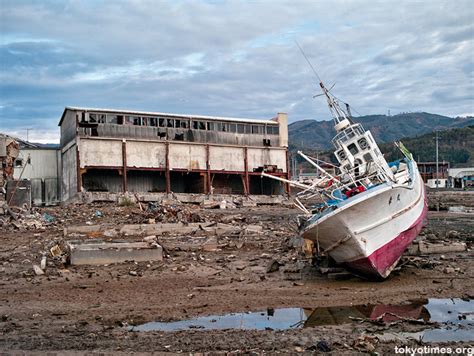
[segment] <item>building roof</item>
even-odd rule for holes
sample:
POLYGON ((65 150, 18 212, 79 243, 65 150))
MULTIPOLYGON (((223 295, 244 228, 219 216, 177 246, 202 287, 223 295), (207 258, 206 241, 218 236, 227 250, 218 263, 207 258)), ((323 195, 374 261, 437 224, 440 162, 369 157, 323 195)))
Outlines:
POLYGON ((112 109, 96 108, 74 107, 66 106, 60 120, 58 126, 61 126, 64 117, 67 110, 92 112, 115 113, 119 114, 140 115, 151 116, 174 117, 178 118, 199 119, 205 120, 226 121, 247 123, 270 124, 279 125, 275 120, 263 120, 243 118, 234 118, 213 116, 193 115, 171 113, 153 112, 140 111, 124 110, 112 109))

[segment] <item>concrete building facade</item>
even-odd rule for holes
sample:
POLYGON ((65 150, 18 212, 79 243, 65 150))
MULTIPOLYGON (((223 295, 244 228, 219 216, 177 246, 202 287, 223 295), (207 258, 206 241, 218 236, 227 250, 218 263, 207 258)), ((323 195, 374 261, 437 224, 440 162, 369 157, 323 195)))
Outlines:
POLYGON ((67 201, 81 192, 142 192, 224 194, 251 194, 276 195, 284 193, 284 186, 279 182, 259 176, 261 171, 288 178, 288 138, 287 115, 281 112, 272 120, 257 120, 135 111, 66 107, 59 123, 61 134, 60 152, 62 165, 62 183, 61 200, 67 201))

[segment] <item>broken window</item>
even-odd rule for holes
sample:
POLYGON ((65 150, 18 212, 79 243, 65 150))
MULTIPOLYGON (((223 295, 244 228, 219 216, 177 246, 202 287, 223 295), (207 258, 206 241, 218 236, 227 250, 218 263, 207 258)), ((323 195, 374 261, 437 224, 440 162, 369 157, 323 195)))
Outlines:
POLYGON ((270 139, 263 139, 263 146, 267 146, 267 147, 271 146, 271 142, 270 139))
POLYGON ((199 127, 197 127, 201 130, 206 130, 206 126, 205 122, 199 122, 199 127))
POLYGON ((193 129, 198 129, 198 122, 196 121, 191 122, 193 123, 193 129))
POLYGON ((279 133, 279 126, 267 126, 267 134, 274 135, 278 135, 279 133))
POLYGON ((159 118, 159 127, 165 127, 165 119, 163 118, 159 118))
POLYGON ((97 115, 92 113, 89 113, 89 119, 88 121, 92 123, 96 123, 97 121, 97 115))
POLYGON ((188 128, 188 121, 184 120, 182 120, 181 123, 181 128, 188 128))
POLYGON ((19 167, 23 167, 23 159, 21 158, 17 158, 14 163, 14 167, 19 168, 19 167))
POLYGON ((170 128, 174 127, 173 119, 167 119, 167 127, 170 128))
POLYGON ((214 123, 210 122, 207 122, 207 130, 209 131, 213 131, 214 129, 214 123))
POLYGON ((141 125, 141 118, 136 116, 130 116, 130 119, 129 119, 132 124, 133 122, 133 125, 141 125))
POLYGON ((157 118, 153 117, 149 118, 149 125, 154 127, 158 126, 158 122, 157 118))
POLYGON ((175 122, 175 128, 180 128, 181 126, 181 120, 176 119, 175 122))
POLYGON ((179 134, 177 133, 176 132, 175 137, 174 139, 178 141, 184 141, 184 135, 183 133, 179 134))
POLYGON ((98 117, 98 122, 101 123, 105 123, 106 121, 106 114, 99 114, 98 117))

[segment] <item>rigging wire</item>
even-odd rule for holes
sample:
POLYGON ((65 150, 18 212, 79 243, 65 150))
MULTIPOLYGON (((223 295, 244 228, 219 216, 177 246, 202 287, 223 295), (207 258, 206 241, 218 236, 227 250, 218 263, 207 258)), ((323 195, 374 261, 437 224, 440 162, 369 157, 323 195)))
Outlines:
MULTIPOLYGON (((294 41, 312 70, 313 72, 316 76, 320 83, 322 81, 312 64, 300 45, 296 39, 294 41)), ((349 105, 349 104, 342 100, 337 97, 331 92, 331 94, 334 98, 343 103, 349 105)), ((364 116, 359 112, 352 106, 350 106, 352 110, 356 112, 359 116, 364 116)), ((332 88, 327 89, 328 92, 336 85, 334 84, 330 87, 332 88)), ((320 96, 325 94, 318 94, 320 95, 315 95, 314 97, 320 96)))
POLYGON ((294 40, 299 49, 309 65, 312 70, 316 76, 318 78, 319 82, 323 82, 322 81, 318 74, 311 63, 303 50, 299 44, 296 39, 294 40))

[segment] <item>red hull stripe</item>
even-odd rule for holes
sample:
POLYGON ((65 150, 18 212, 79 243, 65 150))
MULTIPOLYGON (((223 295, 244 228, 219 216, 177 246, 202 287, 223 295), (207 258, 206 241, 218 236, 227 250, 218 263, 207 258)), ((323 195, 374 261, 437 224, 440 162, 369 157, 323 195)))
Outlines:
POLYGON ((394 265, 398 260, 405 250, 412 242, 426 224, 425 218, 427 213, 427 205, 425 202, 423 210, 420 216, 410 228, 403 232, 386 244, 375 251, 368 257, 349 262, 345 264, 347 268, 365 276, 381 278, 379 277, 386 278, 394 265))

